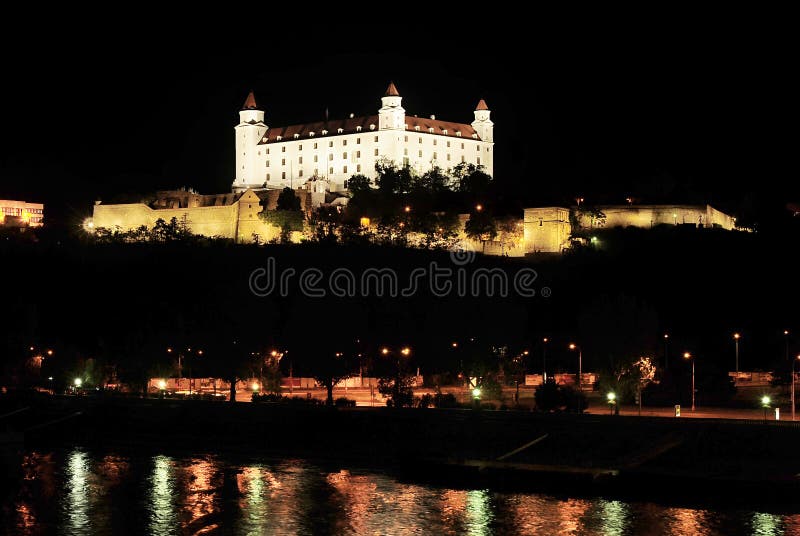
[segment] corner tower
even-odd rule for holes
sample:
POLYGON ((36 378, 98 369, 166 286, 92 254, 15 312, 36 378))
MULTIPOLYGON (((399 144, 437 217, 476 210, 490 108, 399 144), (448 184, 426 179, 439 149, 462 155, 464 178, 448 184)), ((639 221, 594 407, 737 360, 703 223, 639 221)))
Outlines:
POLYGON ((379 129, 382 130, 405 130, 405 112, 401 104, 402 98, 393 82, 390 83, 382 99, 382 106, 379 110, 379 129))
POLYGON ((264 112, 258 108, 252 90, 248 95, 239 114, 240 119, 239 124, 235 127, 236 167, 233 189, 236 192, 245 190, 249 188, 262 188, 266 180, 266 174, 259 164, 261 160, 258 145, 259 141, 267 131, 268 127, 264 122, 264 112))
POLYGON ((484 99, 481 99, 477 105, 474 113, 475 119, 471 124, 481 139, 483 141, 493 143, 493 123, 490 119, 490 111, 484 99))

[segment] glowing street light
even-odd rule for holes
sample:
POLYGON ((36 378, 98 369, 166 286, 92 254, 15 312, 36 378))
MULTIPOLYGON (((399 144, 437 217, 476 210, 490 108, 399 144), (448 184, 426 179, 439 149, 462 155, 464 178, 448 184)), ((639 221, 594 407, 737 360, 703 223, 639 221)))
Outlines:
POLYGON ((73 382, 75 387, 81 387, 82 383, 82 379, 80 378, 75 378, 73 382))
POLYGON ((160 380, 158 383, 159 389, 162 390, 162 391, 166 389, 167 385, 166 381, 164 380, 160 380))
POLYGON ((769 396, 765 395, 761 397, 761 403, 764 410, 764 420, 766 424, 767 416, 767 411, 770 407, 771 402, 771 398, 769 396))
POLYGON ((477 212, 481 212, 483 209, 483 208, 482 204, 477 204, 475 207, 475 208, 477 212))
POLYGON ((690 352, 685 352, 683 356, 686 360, 687 359, 691 360, 692 366, 692 380, 691 384, 692 394, 691 392, 692 399, 692 403, 691 410, 694 411, 695 409, 695 360, 690 352))
POLYGON ((480 398, 481 394, 481 389, 477 387, 475 387, 472 391, 473 398, 478 399, 480 398))
POLYGON ((735 343, 735 370, 737 374, 739 371, 739 341, 740 337, 741 337, 739 333, 734 333, 733 336, 735 343))
POLYGON ((450 345, 454 348, 457 348, 458 347, 458 343, 456 342, 454 342, 450 345))
POLYGON ((547 343, 549 342, 549 338, 548 337, 544 337, 542 341, 543 341, 543 347, 542 351, 543 357, 543 383, 547 383, 546 367, 546 363, 547 343))
POLYGON ((664 339, 664 347, 665 363, 665 367, 664 365, 665 370, 668 370, 668 350, 669 334, 665 333, 663 337, 664 339))
POLYGON ((384 348, 381 349, 381 353, 384 355, 388 355, 389 351, 389 349, 384 347, 384 348))
POLYGON ((574 343, 569 343, 569 350, 576 350, 577 348, 578 354, 578 370, 577 383, 579 392, 582 388, 581 380, 582 380, 582 348, 574 343))
POLYGON ((253 382, 251 386, 252 391, 254 392, 258 392, 260 388, 259 384, 257 382, 253 382))
POLYGON ((411 207, 409 206, 405 206, 404 208, 404 212, 409 213, 410 213, 411 209, 411 207))
POLYGON ((609 405, 610 410, 610 414, 614 415, 613 414, 614 408, 616 404, 616 394, 613 392, 609 392, 607 395, 607 401, 609 405))
POLYGON ((401 351, 402 355, 406 356, 410 355, 410 351, 411 351, 409 347, 404 347, 401 351))

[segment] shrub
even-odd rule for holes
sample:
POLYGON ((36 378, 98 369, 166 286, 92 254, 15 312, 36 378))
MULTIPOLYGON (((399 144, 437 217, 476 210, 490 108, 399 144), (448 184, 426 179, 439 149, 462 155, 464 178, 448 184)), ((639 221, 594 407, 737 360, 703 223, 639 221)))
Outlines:
POLYGON ((458 400, 454 394, 450 393, 444 393, 437 392, 433 398, 433 405, 437 408, 455 408, 459 406, 458 400))
POLYGON ((345 397, 341 397, 336 399, 334 403, 335 407, 356 407, 356 403, 355 400, 349 399, 345 397))
POLYGON ((417 407, 422 408, 428 408, 434 406, 434 397, 429 394, 425 394, 418 398, 417 407))

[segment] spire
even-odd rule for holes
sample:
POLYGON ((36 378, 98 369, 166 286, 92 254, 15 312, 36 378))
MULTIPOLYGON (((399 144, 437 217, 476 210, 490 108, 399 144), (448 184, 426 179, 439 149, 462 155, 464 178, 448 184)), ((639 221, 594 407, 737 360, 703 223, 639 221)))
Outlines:
POLYGON ((384 96, 388 97, 391 96, 400 96, 398 91, 396 87, 393 82, 394 81, 391 81, 388 87, 384 96))
POLYGON ((484 99, 480 99, 479 103, 477 104, 476 111, 489 110, 489 109, 484 99))
POLYGON ((242 109, 245 110, 253 110, 257 109, 257 106, 253 91, 250 91, 247 97, 242 109))

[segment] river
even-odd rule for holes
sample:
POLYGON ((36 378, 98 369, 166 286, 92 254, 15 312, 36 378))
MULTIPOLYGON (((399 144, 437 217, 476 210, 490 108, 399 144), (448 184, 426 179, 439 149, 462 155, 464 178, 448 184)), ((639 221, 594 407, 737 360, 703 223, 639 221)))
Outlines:
POLYGON ((264 460, 231 456, 109 452, 75 448, 51 451, 33 451, 11 458, 13 465, 2 483, 2 529, 3 534, 141 535, 228 534, 256 535, 357 534, 454 534, 607 535, 775 535, 800 533, 800 515, 743 509, 690 508, 608 498, 555 496, 541 493, 506 493, 483 489, 456 489, 404 481, 390 474, 373 470, 327 466, 298 459, 264 460))

